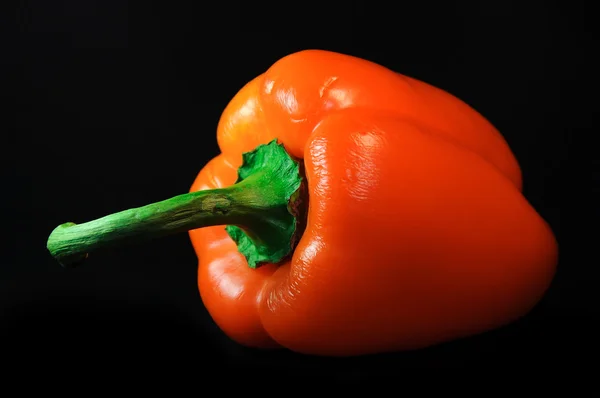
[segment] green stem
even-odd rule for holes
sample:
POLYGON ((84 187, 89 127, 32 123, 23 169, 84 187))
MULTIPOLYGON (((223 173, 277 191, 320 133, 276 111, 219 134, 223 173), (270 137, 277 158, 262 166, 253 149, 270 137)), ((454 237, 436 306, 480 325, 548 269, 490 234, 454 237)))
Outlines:
POLYGON ((255 268, 266 263, 279 263, 291 255, 304 227, 307 203, 306 186, 301 162, 291 158, 282 146, 274 141, 267 145, 261 145, 254 151, 244 154, 244 162, 238 171, 238 181, 230 187, 184 194, 159 202, 109 215, 83 224, 65 223, 55 228, 48 238, 47 249, 64 266, 75 265, 87 257, 89 252, 102 248, 120 245, 134 241, 147 240, 209 226, 226 225, 228 232, 248 261, 250 267, 255 268))

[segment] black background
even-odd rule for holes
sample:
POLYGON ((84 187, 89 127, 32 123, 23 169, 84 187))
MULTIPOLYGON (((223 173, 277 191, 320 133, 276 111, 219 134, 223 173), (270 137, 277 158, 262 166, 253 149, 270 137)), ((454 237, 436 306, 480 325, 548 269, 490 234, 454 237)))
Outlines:
POLYGON ((85 369, 104 360, 127 369, 143 367, 161 371, 205 365, 215 370, 225 366, 280 375, 300 370, 306 378, 340 381, 369 380, 385 369, 445 367, 574 368, 597 355, 597 276, 582 244, 594 238, 574 238, 575 216, 591 197, 582 195, 582 176, 576 173, 572 143, 591 130, 590 106, 584 105, 592 39, 583 1, 558 4, 537 1, 437 2, 385 2, 261 3, 143 2, 74 0, 3 2, 2 44, 3 112, 3 198, 4 246, 0 272, 0 350, 15 361, 46 366, 59 358, 85 369), (309 48, 328 49, 365 58, 450 91, 480 111, 503 133, 522 166, 526 198, 551 225, 561 245, 560 271, 542 303, 523 320, 494 332, 416 352, 343 359, 305 357, 285 351, 265 352, 239 347, 220 332, 204 309, 195 285, 197 261, 186 233, 152 243, 94 253, 84 267, 64 271, 45 251, 45 240, 55 225, 67 221, 80 222, 184 193, 205 163, 219 152, 214 131, 224 106, 244 84, 287 53, 309 48))

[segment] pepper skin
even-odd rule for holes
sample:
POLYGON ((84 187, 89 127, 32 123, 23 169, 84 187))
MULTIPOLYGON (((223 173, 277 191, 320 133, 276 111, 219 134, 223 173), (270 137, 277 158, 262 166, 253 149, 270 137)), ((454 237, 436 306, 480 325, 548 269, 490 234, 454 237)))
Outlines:
POLYGON ((235 182, 243 153, 277 138, 291 155, 304 160, 310 200, 306 229, 289 262, 252 269, 222 226, 190 230, 190 237, 199 260, 198 285, 203 302, 216 323, 234 341, 252 347, 284 347, 305 354, 345 356, 421 348, 487 331, 508 324, 529 312, 541 298, 554 278, 559 248, 550 228, 523 196, 520 166, 500 133, 475 110, 448 93, 365 60, 326 51, 309 50, 288 55, 243 87, 227 106, 218 125, 217 138, 222 153, 202 168, 190 191, 227 187, 235 182))

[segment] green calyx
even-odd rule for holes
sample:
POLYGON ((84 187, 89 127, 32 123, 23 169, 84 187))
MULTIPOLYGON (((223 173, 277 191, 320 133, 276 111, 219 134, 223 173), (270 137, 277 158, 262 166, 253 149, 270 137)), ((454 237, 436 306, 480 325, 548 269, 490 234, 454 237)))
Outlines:
POLYGON ((85 259, 90 251, 140 240, 146 240, 209 226, 224 225, 228 234, 235 242, 252 269, 268 263, 277 264, 290 258, 305 228, 308 203, 306 180, 302 162, 291 157, 282 144, 273 141, 243 155, 243 164, 238 170, 238 181, 231 187, 187 193, 157 203, 112 214, 83 224, 63 223, 53 230, 48 239, 47 249, 64 266, 75 266, 85 259))
POLYGON ((255 268, 267 263, 279 263, 291 255, 303 231, 307 195, 305 194, 304 171, 301 163, 290 156, 283 147, 274 140, 266 145, 262 145, 252 151, 243 154, 243 164, 238 170, 237 188, 244 190, 248 196, 248 218, 245 225, 227 225, 226 230, 232 239, 236 242, 238 249, 246 258, 250 267, 255 268), (262 209, 258 213, 255 209, 262 209))

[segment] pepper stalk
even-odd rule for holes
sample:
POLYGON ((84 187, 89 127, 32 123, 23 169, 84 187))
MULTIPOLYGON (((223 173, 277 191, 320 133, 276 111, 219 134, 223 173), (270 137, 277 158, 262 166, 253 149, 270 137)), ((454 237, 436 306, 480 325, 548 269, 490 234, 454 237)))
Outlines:
POLYGON ((243 154, 242 166, 238 170, 238 178, 235 184, 228 187, 182 194, 166 200, 144 206, 123 211, 81 224, 69 222, 60 225, 53 230, 47 241, 47 248, 53 257, 64 267, 78 266, 93 250, 152 239, 205 227, 223 225, 230 236, 235 242, 252 269, 268 263, 281 263, 291 255, 305 228, 308 203, 307 185, 302 161, 290 157, 283 145, 274 140, 267 144, 258 146, 255 150, 243 154))

